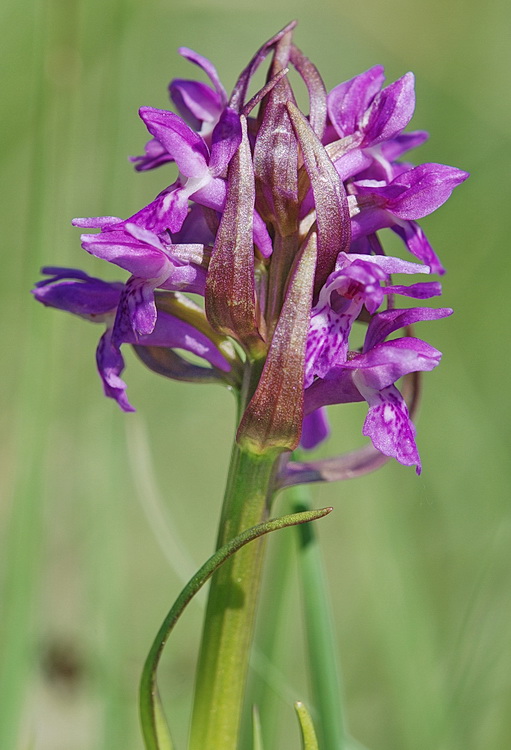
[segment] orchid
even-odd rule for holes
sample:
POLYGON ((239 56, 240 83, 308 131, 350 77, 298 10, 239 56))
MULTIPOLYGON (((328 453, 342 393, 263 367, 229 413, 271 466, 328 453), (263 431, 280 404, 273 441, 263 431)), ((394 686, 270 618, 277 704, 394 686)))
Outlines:
MULTIPOLYGON (((311 481, 345 478, 375 469, 389 457, 422 471, 414 419, 418 375, 439 366, 441 352, 412 333, 413 324, 448 317, 453 310, 422 305, 441 294, 441 284, 429 277, 445 270, 417 221, 437 210, 469 175, 457 168, 432 162, 415 166, 399 159, 427 139, 425 131, 406 131, 415 108, 414 77, 410 72, 385 88, 383 66, 376 66, 327 92, 318 70, 293 43, 293 22, 265 43, 242 70, 229 97, 211 61, 184 47, 180 54, 204 71, 210 83, 176 78, 168 88, 177 112, 145 106, 138 111, 151 137, 142 156, 131 158, 139 172, 174 162, 179 170, 177 180, 127 219, 110 216, 74 219, 75 226, 100 231, 81 235, 83 249, 131 274, 124 282, 105 282, 74 269, 44 268, 51 277, 38 283, 32 293, 39 302, 106 325, 95 356, 105 393, 125 411, 134 410, 126 396, 121 346, 131 345, 148 368, 171 379, 226 384, 236 395, 238 408, 236 437, 218 539, 221 562, 247 541, 280 526, 266 524, 266 512, 277 489, 311 481), (368 412, 361 429, 372 444, 349 455, 301 463, 294 452, 314 449, 331 434, 325 407, 366 401, 368 412), (309 112, 299 110, 287 73, 293 66, 309 91, 309 112), (401 238, 413 261, 387 254, 384 244, 389 229, 401 238), (247 93, 256 69, 271 55, 266 84, 249 99, 247 93), (394 275, 427 275, 427 281, 395 282, 394 275), (415 307, 396 308, 396 296, 414 300, 415 307), (203 360, 199 366, 181 356, 181 349, 203 360)), ((213 579, 199 665, 190 750, 234 750, 237 742, 261 561, 257 544, 231 557, 213 579)), ((142 679, 141 714, 147 748, 164 747, 155 682, 156 664, 174 619, 173 613, 152 650, 142 679)))

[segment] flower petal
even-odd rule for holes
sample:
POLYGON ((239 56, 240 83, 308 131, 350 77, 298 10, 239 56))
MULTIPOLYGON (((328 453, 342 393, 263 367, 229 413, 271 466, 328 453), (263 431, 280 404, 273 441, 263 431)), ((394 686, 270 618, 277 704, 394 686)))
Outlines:
POLYGON ((116 400, 121 409, 126 412, 131 412, 135 411, 127 399, 126 390, 127 387, 125 383, 120 377, 125 365, 122 355, 118 347, 112 341, 112 333, 109 328, 100 339, 96 352, 96 358, 98 371, 103 382, 103 386, 105 395, 116 400))
POLYGON ((376 95, 365 117, 365 121, 363 125, 364 139, 363 144, 368 146, 388 140, 399 134, 408 124, 412 117, 415 108, 414 75, 409 72, 376 95))
POLYGON ((371 320, 366 335, 363 349, 364 353, 375 347, 386 339, 389 335, 395 331, 420 321, 435 320, 452 315, 452 309, 446 308, 435 309, 429 308, 409 308, 407 309, 390 309, 376 314, 371 320))
POLYGON ((102 322, 106 315, 114 314, 124 285, 120 283, 109 283, 97 278, 91 277, 81 271, 57 267, 44 267, 41 272, 48 274, 52 274, 52 278, 42 280, 38 282, 32 292, 36 299, 46 306, 67 311, 97 322, 102 322))
POLYGON ((210 126, 217 122, 223 106, 220 96, 207 85, 201 82, 183 79, 173 79, 169 86, 169 92, 172 100, 181 117, 196 131, 201 131, 201 135, 205 135, 204 123, 210 126))
POLYGON ((359 390, 361 384, 369 388, 379 390, 392 384, 408 373, 422 371, 430 371, 438 365, 442 356, 440 351, 423 341, 413 337, 404 337, 399 339, 384 342, 365 352, 356 356, 344 363, 343 368, 354 370, 354 380, 359 390))
POLYGON ((234 110, 226 108, 222 114, 212 133, 211 156, 209 162, 209 167, 210 171, 213 176, 219 176, 224 172, 241 142, 242 134, 240 118, 234 110))
POLYGON ((81 236, 82 246, 86 251, 95 256, 116 264, 135 275, 144 278, 156 278, 171 272, 172 265, 163 245, 155 234, 139 227, 140 232, 134 229, 135 225, 128 224, 123 229, 104 232, 97 234, 85 234, 81 236))
POLYGON ((469 174, 462 170, 442 164, 426 163, 402 173, 392 181, 388 187, 377 192, 382 195, 390 194, 387 209, 400 219, 413 220, 421 218, 433 212, 449 198, 454 188, 467 179, 469 174), (402 188, 402 192, 398 196, 394 197, 389 193, 398 187, 402 188))
POLYGON ((148 107, 141 107, 139 111, 140 116, 153 137, 157 139, 174 159, 181 173, 189 177, 201 177, 206 172, 209 155, 208 149, 203 139, 188 126, 180 117, 169 111, 148 107))
POLYGON ((210 79, 219 97, 222 107, 227 103, 227 97, 225 89, 222 84, 218 75, 216 68, 210 60, 191 49, 184 47, 180 47, 178 50, 179 54, 202 69, 210 79))
POLYGON ((352 134, 359 130, 359 125, 366 110, 373 99, 380 90, 385 77, 383 66, 377 65, 357 76, 336 86, 328 95, 327 102, 329 117, 340 137, 352 134))
POLYGON ((327 439, 330 433, 330 429, 325 410, 321 408, 304 417, 302 428, 302 433, 300 441, 300 447, 305 450, 311 450, 315 448, 325 440, 327 439))
POLYGON ((417 474, 421 473, 421 463, 415 440, 415 427, 411 421, 407 407, 397 388, 393 385, 379 391, 370 389, 361 384, 360 389, 369 406, 369 410, 363 426, 362 433, 370 438, 374 446, 385 455, 396 458, 400 463, 407 466, 416 465, 417 474))

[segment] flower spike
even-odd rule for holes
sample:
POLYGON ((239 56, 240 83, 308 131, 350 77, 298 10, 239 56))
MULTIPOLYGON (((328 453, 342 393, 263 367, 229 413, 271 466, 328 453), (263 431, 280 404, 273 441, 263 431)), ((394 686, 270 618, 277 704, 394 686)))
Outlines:
POLYGON ((422 308, 423 302, 441 294, 439 281, 431 279, 405 284, 390 274, 442 274, 445 270, 418 222, 442 205, 468 176, 462 169, 432 162, 416 166, 400 159, 427 139, 426 131, 406 131, 415 109, 414 75, 408 72, 385 87, 384 67, 378 65, 338 85, 327 94, 319 71, 294 43, 294 20, 263 44, 241 72, 229 96, 212 61, 185 47, 179 53, 208 76, 207 83, 175 78, 168 89, 179 114, 145 105, 139 112, 151 135, 143 156, 133 158, 139 172, 172 161, 180 171, 176 180, 128 219, 106 216, 73 221, 85 229, 81 244, 88 253, 121 267, 131 276, 113 285, 74 270, 47 269, 54 276, 38 284, 33 294, 41 302, 106 325, 96 355, 106 394, 126 410, 131 409, 121 377, 124 366, 121 346, 132 345, 149 368, 170 378, 222 382, 239 392, 242 410, 237 439, 246 450, 261 454, 293 450, 299 442, 304 450, 314 449, 330 434, 325 405, 365 401, 369 409, 361 431, 372 439, 371 455, 350 458, 343 469, 323 468, 330 478, 378 464, 390 457, 421 470, 412 417, 398 384, 438 366, 441 353, 422 340, 396 332, 418 321, 437 320, 452 314, 448 308, 422 308), (387 256, 384 241, 391 229, 418 263, 387 256), (300 111, 288 71, 294 67, 309 95, 309 113, 300 111), (266 84, 250 98, 248 93, 255 72, 268 56, 266 84), (397 295, 412 299, 417 307, 395 308, 397 295), (203 366, 182 358, 179 348, 203 359, 203 366), (362 347, 354 333, 362 324, 368 326, 362 347), (195 305, 181 293, 200 295, 205 305, 195 305))

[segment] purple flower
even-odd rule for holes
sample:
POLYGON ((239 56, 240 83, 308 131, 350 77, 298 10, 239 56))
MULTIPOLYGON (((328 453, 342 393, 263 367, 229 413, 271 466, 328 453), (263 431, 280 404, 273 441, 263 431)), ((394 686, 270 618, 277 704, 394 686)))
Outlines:
POLYGON ((372 234, 385 227, 390 227, 401 236, 411 253, 429 265, 434 272, 441 273, 443 269, 438 258, 422 233, 417 232, 418 226, 415 221, 433 212, 449 198, 455 187, 467 179, 468 173, 455 168, 439 164, 425 164, 400 173, 388 184, 370 180, 352 182, 352 189, 356 197, 351 214, 352 236, 354 240, 372 234))
MULTIPOLYGON (((156 322, 156 309, 154 301, 154 289, 161 288, 175 291, 184 290, 200 294, 204 292, 205 272, 200 264, 203 256, 203 246, 198 244, 175 245, 150 231, 131 223, 123 223, 120 229, 113 228, 96 234, 83 234, 81 237, 83 249, 95 256, 112 262, 133 274, 125 286, 120 304, 123 316, 123 328, 134 331, 138 335, 151 334, 156 322)), ((85 220, 75 219, 73 223, 78 226, 89 225, 91 221, 98 225, 95 220, 85 220)))
POLYGON ((115 400, 124 411, 134 411, 126 396, 126 385, 120 376, 125 366, 120 349, 121 344, 133 344, 144 347, 161 347, 182 349, 204 359, 212 366, 227 372, 231 365, 207 336, 189 323, 163 311, 159 312, 151 331, 144 335, 137 336, 130 328, 126 328, 124 314, 121 306, 125 297, 125 287, 121 282, 110 283, 90 276, 79 270, 56 267, 44 267, 42 273, 51 274, 51 278, 38 282, 32 292, 36 299, 47 306, 67 311, 91 321, 105 324, 106 330, 100 339, 96 353, 97 368, 103 383, 105 395, 115 400))
POLYGON ((411 287, 395 286, 382 287, 381 282, 386 281, 391 273, 429 273, 428 267, 385 256, 373 256, 341 253, 338 258, 335 271, 330 275, 321 291, 317 302, 311 312, 311 320, 306 349, 306 373, 305 386, 310 385, 315 377, 324 377, 331 368, 346 361, 349 337, 352 326, 364 306, 371 315, 379 308, 386 294, 401 294, 428 297, 441 292, 438 284, 418 284, 411 287))
POLYGON ((422 320, 438 319, 450 315, 453 310, 412 308, 407 310, 389 310, 375 315, 369 324, 362 353, 351 353, 343 363, 332 367, 323 379, 316 379, 306 391, 306 414, 329 404, 346 403, 366 400, 369 405, 369 412, 363 427, 363 434, 369 436, 376 448, 386 455, 394 457, 405 465, 417 464, 417 473, 421 470, 419 455, 415 443, 415 429, 410 419, 406 405, 394 384, 407 373, 433 370, 440 362, 441 353, 424 341, 411 337, 385 341, 386 337, 396 330, 422 320))
MULTIPOLYGON (((184 121, 207 142, 227 103, 227 96, 218 76, 216 69, 208 59, 184 47, 179 50, 181 55, 204 70, 213 84, 213 88, 201 82, 184 79, 173 79, 169 86, 170 97, 184 121)), ((145 152, 143 156, 131 157, 130 160, 135 163, 137 171, 143 171, 155 168, 165 163, 174 161, 174 157, 156 136, 145 145, 145 152)))
MULTIPOLYGON (((313 448, 329 436, 325 405, 366 401, 369 409, 362 430, 379 453, 421 470, 414 427, 398 381, 437 367, 441 353, 409 331, 414 322, 445 318, 451 310, 416 307, 395 309, 396 294, 416 301, 417 306, 442 292, 438 281, 403 283, 393 275, 443 273, 444 269, 418 222, 441 206, 468 175, 460 169, 436 163, 414 165, 401 159, 427 139, 426 131, 406 131, 415 109, 414 74, 408 73, 384 88, 384 69, 379 65, 335 87, 328 95, 318 70, 293 43, 293 22, 262 44, 241 72, 229 97, 211 61, 184 47, 179 52, 206 74, 208 83, 174 78, 168 89, 177 113, 144 105, 139 112, 151 136, 142 156, 132 158, 139 172, 173 161, 179 170, 177 180, 127 219, 108 216, 73 221, 76 226, 100 231, 81 235, 85 251, 120 267, 131 275, 124 283, 110 284, 77 271, 47 269, 53 276, 37 285, 34 293, 39 302, 106 324, 96 357, 106 393, 127 410, 131 409, 121 375, 124 365, 120 346, 130 344, 149 369, 177 379, 222 381, 239 392, 243 408, 236 438, 243 448, 258 453, 313 448), (417 263, 388 256, 384 248, 388 229, 398 235, 417 263), (308 116, 299 110, 287 72, 293 66, 309 95, 308 116), (271 61, 265 85, 248 100, 254 73, 270 55, 271 61), (179 356, 180 348, 204 359, 208 366, 201 368, 179 356), (204 298, 203 307, 182 295, 184 291, 204 298), (367 325, 363 346, 357 331, 367 325)), ((372 463, 365 455, 355 460, 356 472, 372 463)), ((330 462, 327 473, 314 469, 314 476, 337 476, 330 462)))

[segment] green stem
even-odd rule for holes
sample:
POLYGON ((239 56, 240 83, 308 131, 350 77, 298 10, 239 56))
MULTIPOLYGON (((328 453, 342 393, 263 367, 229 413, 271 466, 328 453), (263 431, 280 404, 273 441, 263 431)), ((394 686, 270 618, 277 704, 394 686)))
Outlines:
POLYGON ((173 745, 166 722, 157 687, 157 670, 164 647, 174 627, 190 601, 211 576, 229 558, 250 542, 273 531, 318 519, 328 514, 333 509, 326 508, 303 513, 293 514, 270 520, 244 531, 215 552, 197 572, 183 589, 164 620, 154 640, 144 666, 140 686, 140 717, 146 750, 173 750, 173 745))
MULTIPOLYGON (((247 675, 262 565, 263 540, 257 540, 227 561, 212 579, 204 625, 197 674, 189 749, 194 750, 236 750, 247 675)), ((267 516, 270 498, 270 486, 278 453, 257 455, 242 449, 234 444, 218 537, 218 549, 247 529, 264 521, 267 516)))
MULTIPOLYGON (((318 733, 321 747, 325 750, 348 750, 349 745, 343 706, 339 664, 336 646, 334 625, 323 562, 316 534, 313 529, 305 529, 299 535, 299 563, 300 577, 303 593, 306 632, 309 654, 311 683, 316 712, 318 733)), ((289 491, 293 512, 310 510, 310 498, 308 490, 303 487, 295 487, 289 491)))

